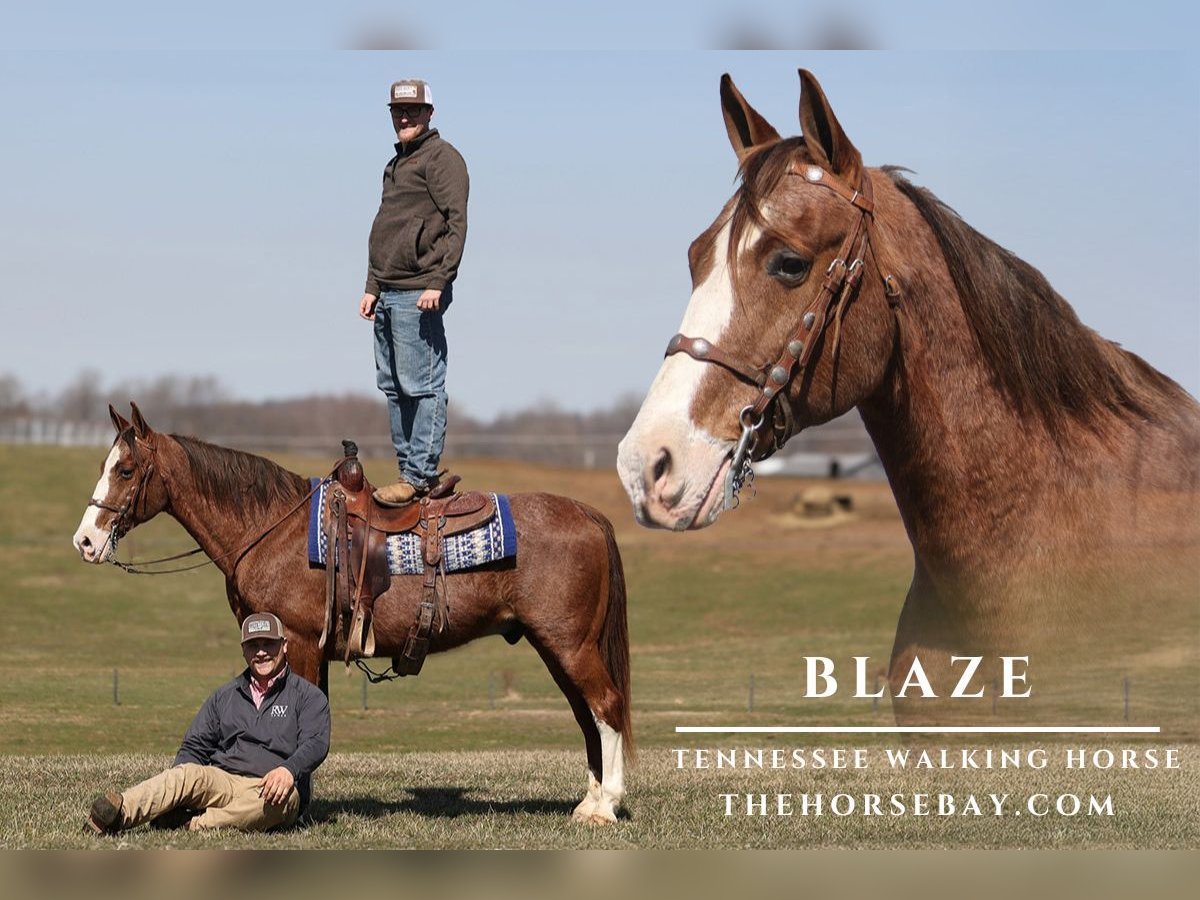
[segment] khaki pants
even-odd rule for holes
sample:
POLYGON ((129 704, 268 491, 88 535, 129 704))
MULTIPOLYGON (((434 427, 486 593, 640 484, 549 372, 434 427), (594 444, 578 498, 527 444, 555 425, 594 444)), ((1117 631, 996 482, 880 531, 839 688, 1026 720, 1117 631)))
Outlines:
POLYGON ((207 828, 231 827, 249 831, 260 831, 294 822, 299 812, 299 793, 294 786, 283 804, 267 804, 259 795, 260 777, 231 774, 217 767, 188 763, 174 767, 127 790, 122 795, 121 828, 131 828, 182 807, 202 811, 188 822, 189 831, 207 828))

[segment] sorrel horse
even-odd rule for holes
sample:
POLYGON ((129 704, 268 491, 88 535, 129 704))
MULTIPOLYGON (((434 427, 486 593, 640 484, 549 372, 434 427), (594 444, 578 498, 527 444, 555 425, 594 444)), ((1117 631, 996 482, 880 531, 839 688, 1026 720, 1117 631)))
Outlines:
MULTIPOLYGON (((1119 673, 1142 661, 1152 681, 1186 659, 1194 676, 1196 614, 1200 588, 1200 405, 1171 379, 1086 327, 1038 271, 971 228, 928 190, 915 186, 895 168, 868 169, 842 128, 815 77, 801 70, 800 137, 783 139, 724 75, 720 88, 726 130, 740 163, 741 186, 688 251, 694 291, 677 335, 619 452, 618 470, 641 524, 680 530, 704 528, 733 506, 753 461, 767 457, 797 432, 858 408, 885 470, 915 555, 915 571, 897 626, 889 670, 893 696, 915 657, 921 660, 943 697, 957 672, 950 657, 970 653, 1031 653, 1036 697, 1087 672, 1119 698, 1119 673)), ((922 721, 932 707, 894 702, 900 720, 922 721)))
MULTIPOLYGON (((322 651, 318 646, 325 619, 326 573, 310 566, 307 553, 308 481, 264 458, 190 438, 153 432, 135 405, 129 422, 109 406, 117 436, 101 469, 100 478, 73 541, 85 562, 100 563, 110 559, 121 536, 164 510, 179 521, 224 576, 229 604, 239 623, 252 612, 269 611, 279 616, 287 631, 290 664, 297 673, 327 690, 329 659, 340 658, 331 640, 322 651)), ((445 630, 432 635, 430 652, 446 651, 481 636, 503 634, 512 642, 523 636, 539 653, 568 702, 584 735, 589 770, 587 795, 574 811, 574 819, 597 824, 614 822, 624 793, 624 758, 631 750, 629 662, 624 572, 611 525, 602 514, 572 499, 541 493, 511 495, 510 504, 519 539, 518 557, 447 575, 452 610, 445 630)), ((377 657, 399 656, 417 611, 422 577, 394 575, 389 590, 378 598, 373 612, 377 657)))

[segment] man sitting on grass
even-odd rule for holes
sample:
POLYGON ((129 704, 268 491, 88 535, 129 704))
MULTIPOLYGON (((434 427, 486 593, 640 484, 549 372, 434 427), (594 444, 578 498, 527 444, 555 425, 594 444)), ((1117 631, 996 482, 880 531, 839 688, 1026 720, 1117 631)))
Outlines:
POLYGON ((309 801, 312 773, 324 760, 329 750, 330 718, 327 698, 317 687, 289 671, 286 660, 287 643, 280 620, 270 613, 254 613, 242 622, 242 651, 248 669, 215 692, 204 703, 184 737, 172 768, 121 793, 107 792, 93 802, 86 826, 97 834, 113 834, 149 821, 159 825, 186 824, 189 830, 223 827, 257 831, 292 825, 309 801))

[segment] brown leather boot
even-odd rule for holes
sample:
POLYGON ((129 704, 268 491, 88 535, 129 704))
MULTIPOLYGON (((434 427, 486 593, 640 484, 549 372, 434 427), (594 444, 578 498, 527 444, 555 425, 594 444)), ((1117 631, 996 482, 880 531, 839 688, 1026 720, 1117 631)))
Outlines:
POLYGON ((120 814, 123 801, 122 795, 116 792, 109 791, 95 799, 91 807, 85 828, 98 835, 110 835, 115 834, 120 830, 121 820, 120 814))
POLYGON ((425 492, 405 480, 401 479, 393 483, 375 490, 373 494, 375 501, 384 506, 391 507, 400 507, 412 502, 425 492))

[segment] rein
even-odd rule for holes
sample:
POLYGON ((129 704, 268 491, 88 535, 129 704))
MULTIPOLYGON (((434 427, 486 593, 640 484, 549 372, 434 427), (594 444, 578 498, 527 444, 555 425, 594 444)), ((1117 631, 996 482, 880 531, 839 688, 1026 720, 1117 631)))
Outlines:
MULTIPOLYGON (((236 549, 199 563, 167 569, 152 570, 139 567, 161 564, 187 558, 205 551, 199 546, 191 550, 162 558, 125 563, 114 558, 118 542, 132 527, 126 527, 125 518, 135 506, 139 495, 143 497, 143 512, 145 508, 143 489, 156 469, 152 459, 145 468, 137 484, 133 486, 123 505, 119 509, 93 499, 88 504, 116 513, 117 517, 110 532, 111 547, 107 561, 118 568, 130 574, 149 575, 173 574, 205 567, 232 556, 235 557, 234 569, 246 553, 304 505, 319 489, 322 482, 337 472, 337 465, 293 506, 248 542, 236 549)), ((156 446, 135 437, 133 447, 136 461, 138 442, 144 443, 151 454, 156 453, 156 446)), ((160 472, 160 477, 170 490, 164 473, 160 472)))
POLYGON ((755 367, 703 338, 692 338, 677 332, 668 343, 665 356, 683 352, 698 361, 720 365, 760 389, 755 402, 744 407, 738 416, 741 433, 732 454, 724 485, 724 509, 734 509, 740 489, 753 477, 752 463, 779 449, 793 433, 790 406, 777 402, 780 394, 809 366, 816 345, 832 321, 835 327, 832 357, 836 361, 840 344, 841 326, 846 307, 860 284, 868 251, 890 305, 897 306, 902 292, 876 232, 875 209, 870 179, 864 170, 860 189, 853 189, 819 166, 792 163, 786 174, 802 177, 807 182, 833 191, 857 209, 860 215, 827 269, 817 296, 800 317, 799 323, 774 363, 755 367), (770 446, 759 437, 772 402, 776 404, 771 423, 770 446))

